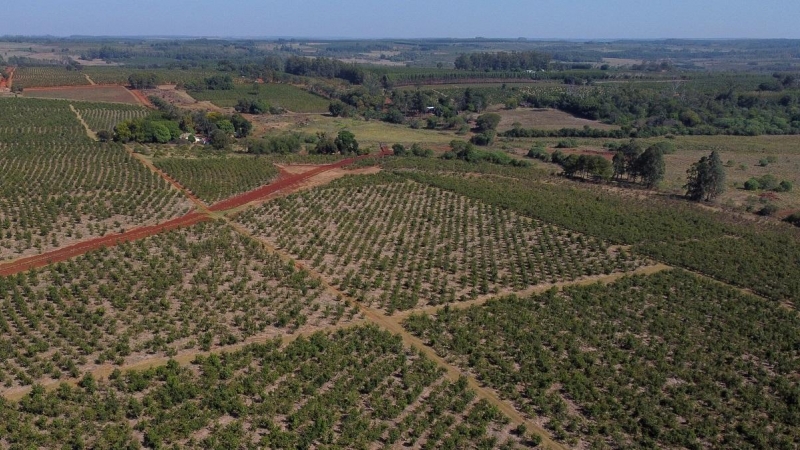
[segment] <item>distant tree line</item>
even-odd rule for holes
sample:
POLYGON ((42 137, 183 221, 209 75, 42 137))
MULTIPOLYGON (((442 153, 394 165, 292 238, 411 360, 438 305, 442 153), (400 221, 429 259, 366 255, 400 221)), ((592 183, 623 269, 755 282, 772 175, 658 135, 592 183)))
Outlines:
POLYGON ((355 64, 346 63, 338 60, 323 57, 319 58, 311 58, 292 56, 286 60, 285 67, 285 72, 294 75, 319 77, 331 79, 336 78, 342 79, 354 84, 361 84, 365 81, 366 74, 364 70, 355 64))
POLYGON ((499 52, 495 53, 479 52, 459 55, 455 61, 455 67, 457 70, 484 71, 508 71, 531 70, 542 70, 547 68, 551 59, 550 55, 534 51, 524 51, 520 52, 499 52))

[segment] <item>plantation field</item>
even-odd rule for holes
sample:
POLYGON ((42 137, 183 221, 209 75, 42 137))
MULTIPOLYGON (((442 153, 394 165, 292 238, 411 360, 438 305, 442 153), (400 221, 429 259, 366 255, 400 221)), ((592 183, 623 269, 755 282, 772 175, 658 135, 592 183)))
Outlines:
POLYGON ((258 187, 267 184, 278 176, 279 171, 269 159, 257 157, 213 157, 197 159, 177 158, 157 158, 152 161, 158 168, 164 171, 198 197, 207 202, 212 203, 258 187))
POLYGON ((183 448, 373 448, 393 447, 481 449, 526 447, 531 443, 513 434, 508 420, 493 406, 475 396, 464 381, 448 381, 437 366, 425 357, 403 348, 400 338, 373 327, 361 327, 341 332, 302 337, 281 348, 280 339, 225 354, 196 358, 191 368, 172 364, 155 369, 113 375, 107 383, 85 378, 77 388, 63 385, 50 394, 39 389, 16 405, 0 401, 0 447, 11 444, 50 447, 81 444, 91 448, 138 448, 139 444, 152 448, 179 446, 183 448))
POLYGON ((633 191, 608 190, 591 185, 582 186, 565 180, 543 179, 530 171, 503 170, 501 176, 468 177, 434 174, 430 167, 422 166, 414 171, 404 171, 403 175, 416 181, 447 190, 502 208, 618 244, 632 245, 635 252, 675 266, 690 268, 731 284, 745 288, 776 301, 797 304, 800 300, 800 234, 796 228, 786 224, 767 224, 739 218, 728 213, 715 211, 680 200, 673 200, 660 196, 641 195, 633 191))
POLYGON ((558 130, 564 128, 583 128, 587 126, 591 128, 606 130, 607 129, 618 129, 619 127, 602 123, 602 122, 584 119, 576 117, 564 112, 552 109, 520 108, 510 110, 499 108, 489 108, 490 112, 495 112, 501 116, 501 120, 497 128, 500 132, 512 129, 516 123, 523 128, 532 128, 546 130, 558 130))
POLYGON ((122 86, 82 86, 78 87, 54 88, 29 89, 25 89, 24 93, 24 97, 35 98, 71 100, 91 102, 97 102, 120 103, 134 105, 140 105, 139 101, 132 93, 122 86))
POLYGON ((130 364, 142 359, 235 344, 254 336, 272 336, 350 321, 353 313, 324 290, 318 282, 266 250, 258 243, 235 232, 230 227, 214 222, 208 222, 92 253, 30 273, 0 279, 0 381, 6 388, 74 376, 103 364, 130 364))
POLYGON ((573 287, 528 298, 507 297, 463 310, 442 309, 434 316, 412 315, 405 326, 433 347, 442 356, 475 374, 479 380, 503 393, 521 409, 544 424, 558 440, 583 448, 747 448, 794 449, 800 441, 798 410, 800 362, 800 320, 796 312, 679 270, 626 278, 608 286, 573 287))
POLYGON ((59 86, 77 86, 90 85, 90 83, 81 71, 69 70, 63 67, 20 67, 15 70, 13 82, 17 86, 21 86, 26 90, 29 88, 59 86))
POLYGON ((66 102, 51 100, 8 99, 0 101, 0 116, 6 121, 0 127, 0 216, 0 261, 39 253, 94 236, 100 236, 134 226, 161 222, 188 212, 192 205, 161 178, 151 172, 129 155, 121 145, 96 143, 88 139, 83 128, 66 102))
POLYGON ((95 132, 103 130, 112 131, 117 124, 123 121, 132 119, 145 117, 153 112, 140 106, 110 105, 103 103, 92 103, 76 102, 71 105, 73 105, 90 128, 95 132))
POLYGON ((265 100, 271 107, 281 107, 287 110, 298 113, 324 113, 328 111, 329 100, 311 93, 301 88, 287 84, 269 83, 265 84, 238 85, 232 90, 209 90, 198 92, 189 92, 196 99, 202 101, 210 101, 219 107, 234 107, 239 99, 258 99, 265 100))
POLYGON ((251 230, 325 275, 340 289, 352 296, 391 312, 424 306, 465 300, 492 293, 518 291, 537 284, 573 280, 586 276, 632 270, 647 261, 612 248, 597 239, 571 232, 441 190, 410 182, 401 182, 396 178, 379 175, 354 181, 352 186, 345 180, 335 187, 318 189, 276 200, 240 215, 237 219, 251 230))
POLYGON ((123 67, 87 67, 81 70, 90 77, 95 83, 100 84, 128 85, 129 76, 133 74, 145 73, 146 74, 153 73, 157 74, 159 83, 168 84, 181 84, 191 81, 201 80, 208 77, 221 73, 216 71, 196 68, 191 68, 186 70, 178 69, 163 69, 151 70, 123 67))

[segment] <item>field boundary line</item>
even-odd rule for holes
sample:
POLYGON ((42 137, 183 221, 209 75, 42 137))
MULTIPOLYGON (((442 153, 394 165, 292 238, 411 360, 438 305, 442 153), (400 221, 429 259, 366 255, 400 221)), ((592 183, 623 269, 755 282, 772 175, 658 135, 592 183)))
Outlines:
POLYGON ((86 79, 90 84, 90 85, 95 86, 96 84, 89 76, 89 75, 85 73, 83 74, 86 79))
POLYGON ((433 314, 446 307, 455 310, 466 309, 473 306, 480 306, 491 300, 509 296, 526 297, 536 294, 540 294, 554 288, 560 290, 565 288, 590 285, 598 283, 610 284, 627 276, 644 275, 649 275, 668 270, 674 269, 674 267, 659 263, 639 267, 633 270, 593 276, 586 276, 575 280, 540 284, 518 291, 505 291, 492 294, 481 295, 477 299, 422 307, 397 312, 388 317, 399 319, 405 319, 416 314, 433 314))
MULTIPOLYGON (((211 350, 192 350, 172 356, 159 356, 143 359, 126 365, 102 364, 87 372, 99 380, 107 380, 114 370, 118 370, 123 373, 134 371, 138 371, 165 366, 170 360, 175 361, 182 366, 188 366, 199 356, 208 356, 216 354, 235 352, 253 344, 263 344, 274 339, 280 339, 282 348, 301 337, 308 337, 319 332, 327 333, 352 328, 366 324, 369 321, 362 319, 356 319, 350 322, 331 325, 318 328, 311 330, 297 331, 290 334, 286 333, 272 334, 264 333, 252 336, 236 344, 218 347, 211 350)), ((20 386, 1 392, 0 397, 4 398, 9 401, 19 401, 32 390, 32 386, 20 386)), ((48 391, 54 391, 61 383, 76 387, 82 378, 66 378, 57 380, 51 380, 45 383, 34 383, 42 386, 48 391)))
POLYGON ((276 247, 269 241, 252 233, 243 226, 225 217, 226 222, 236 231, 261 244, 265 249, 276 254, 284 260, 293 264, 298 269, 306 271, 311 276, 318 280, 325 289, 357 306, 367 321, 372 323, 387 331, 400 336, 404 344, 408 348, 419 351, 446 371, 447 378, 455 382, 462 376, 467 379, 468 385, 476 394, 480 398, 485 400, 496 407, 511 421, 517 425, 524 424, 529 429, 541 437, 543 448, 559 450, 567 450, 565 446, 553 440, 548 431, 532 420, 525 418, 513 405, 505 401, 492 389, 484 386, 472 375, 447 362, 421 340, 406 330, 398 320, 364 304, 333 286, 320 274, 276 247))
POLYGON ((90 128, 78 110, 70 102, 69 107, 75 115, 84 128, 87 136, 94 141, 98 141, 97 135, 90 128))
POLYGON ((209 208, 207 204, 200 199, 189 190, 165 172, 157 167, 154 163, 142 155, 135 152, 133 150, 130 146, 126 144, 124 146, 129 155, 147 167, 149 170, 163 179, 193 202, 199 210, 205 213, 209 213, 209 208))

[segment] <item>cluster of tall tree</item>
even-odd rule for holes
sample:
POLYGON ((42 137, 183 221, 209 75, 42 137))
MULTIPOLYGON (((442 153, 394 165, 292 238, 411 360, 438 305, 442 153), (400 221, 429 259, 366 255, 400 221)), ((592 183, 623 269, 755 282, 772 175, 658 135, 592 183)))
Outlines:
POLYGON ((725 168, 718 153, 714 151, 708 156, 704 156, 697 162, 693 164, 687 172, 686 196, 691 200, 698 201, 704 200, 709 202, 725 191, 725 168))
POLYGON ((151 89, 156 88, 160 81, 159 77, 155 72, 142 73, 140 72, 138 73, 131 74, 128 78, 129 85, 134 89, 151 89))
POLYGON ((293 75, 304 76, 313 76, 332 79, 333 78, 343 79, 354 84, 362 84, 366 77, 365 71, 357 65, 347 63, 337 60, 323 57, 317 58, 311 58, 295 56, 290 56, 285 63, 285 72, 293 75))
MULTIPOLYGON (((249 135, 253 124, 239 114, 227 115, 214 112, 207 113, 203 111, 185 112, 163 101, 155 102, 156 106, 161 108, 160 112, 147 117, 123 121, 114 128, 113 139, 119 142, 166 143, 178 140, 183 133, 199 133, 208 137, 211 145, 218 149, 226 148, 230 143, 233 137, 243 138, 249 135)), ((110 133, 104 132, 102 136, 106 137, 110 133)))
POLYGON ((462 70, 506 71, 529 70, 539 70, 546 69, 551 59, 551 55, 534 51, 524 51, 520 52, 499 52, 495 53, 479 52, 459 55, 455 61, 455 69, 462 70))
POLYGON ((629 181, 635 182, 640 181, 648 188, 653 188, 664 178, 665 169, 664 154, 672 151, 671 146, 667 143, 660 143, 652 145, 644 149, 637 141, 631 140, 631 141, 619 147, 612 160, 614 178, 619 180, 624 176, 629 181))

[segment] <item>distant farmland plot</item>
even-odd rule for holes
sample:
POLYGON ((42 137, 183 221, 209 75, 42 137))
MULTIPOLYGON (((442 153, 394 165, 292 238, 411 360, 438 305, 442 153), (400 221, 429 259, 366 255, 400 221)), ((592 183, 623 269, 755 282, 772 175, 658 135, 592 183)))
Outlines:
POLYGON ((197 92, 189 92, 193 97, 201 101, 210 101, 220 107, 234 107, 238 100, 243 98, 252 99, 264 99, 272 106, 281 107, 293 112, 306 113, 327 112, 329 100, 310 93, 298 87, 286 84, 271 84, 259 84, 257 90, 251 85, 237 85, 235 89, 197 92))
POLYGON ((36 87, 67 86, 91 85, 81 71, 70 70, 62 67, 18 67, 14 73, 14 85, 21 86, 26 89, 36 87))
POLYGON ((111 131, 120 122, 127 120, 144 117, 152 113, 152 111, 142 107, 130 105, 116 104, 112 105, 105 103, 91 103, 75 102, 73 105, 79 112, 90 128, 94 131, 107 130, 111 131))
POLYGON ((139 103, 135 96, 122 86, 75 86, 77 87, 33 89, 26 89, 23 94, 27 97, 38 98, 71 100, 95 102, 102 102, 119 103, 139 105, 139 103))

